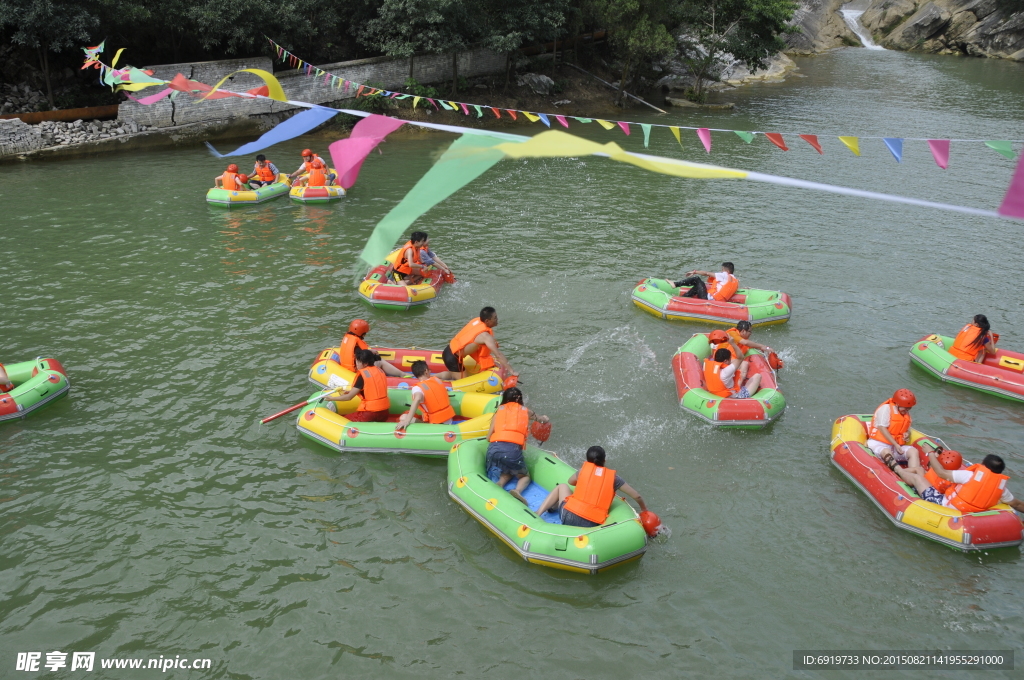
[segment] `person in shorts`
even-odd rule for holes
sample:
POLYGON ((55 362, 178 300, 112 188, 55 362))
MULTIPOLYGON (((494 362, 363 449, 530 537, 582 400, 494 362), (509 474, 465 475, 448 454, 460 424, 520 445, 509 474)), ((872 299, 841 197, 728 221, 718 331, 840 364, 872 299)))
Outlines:
POLYGON ((530 478, 524 455, 524 450, 531 421, 549 422, 548 416, 538 416, 532 411, 524 406, 522 391, 513 387, 504 391, 502 402, 492 420, 487 436, 489 442, 486 457, 485 470, 497 469, 499 473, 498 485, 503 488, 514 476, 517 480, 516 488, 511 491, 511 495, 525 504, 525 500, 521 493, 530 485, 530 478))

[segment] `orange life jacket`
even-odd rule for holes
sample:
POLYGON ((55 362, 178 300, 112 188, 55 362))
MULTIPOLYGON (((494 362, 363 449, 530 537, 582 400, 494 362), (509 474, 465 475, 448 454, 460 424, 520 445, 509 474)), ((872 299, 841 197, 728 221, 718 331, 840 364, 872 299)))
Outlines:
POLYGON ((600 524, 607 518, 614 495, 615 470, 604 467, 600 467, 590 462, 586 462, 580 470, 574 492, 567 498, 564 507, 568 511, 584 519, 600 524))
POLYGON ((421 265, 420 253, 419 249, 414 247, 411 241, 408 241, 402 248, 394 270, 404 274, 413 274, 412 264, 421 265), (409 249, 413 249, 413 258, 411 262, 408 261, 407 254, 409 249))
POLYGON ((529 411, 523 406, 515 402, 509 402, 499 406, 494 416, 494 427, 493 432, 489 438, 490 442, 502 441, 525 446, 528 431, 529 419, 529 411))
POLYGON ((270 162, 268 159, 265 166, 261 166, 257 162, 255 168, 259 180, 267 182, 273 182, 277 180, 277 176, 270 167, 270 162))
POLYGON ((980 351, 984 350, 984 344, 980 345, 971 345, 977 339, 981 329, 972 324, 968 324, 957 334, 952 347, 948 349, 949 353, 959 359, 970 361, 974 361, 980 351))
POLYGON ((357 410, 377 412, 389 409, 390 405, 387 388, 386 376, 382 370, 375 366, 371 366, 360 370, 359 374, 363 377, 363 386, 360 394, 361 402, 357 410))
POLYGON ((231 172, 225 171, 220 177, 224 189, 231 191, 239 191, 240 180, 238 180, 239 174, 231 172))
POLYGON ((715 276, 710 277, 707 287, 709 298, 718 301, 727 301, 735 294, 738 289, 738 280, 734 275, 726 273, 728 277, 728 281, 720 287, 715 276))
MULTIPOLYGON (((449 346, 453 354, 459 357, 463 356, 462 351, 465 347, 474 342, 479 334, 485 332, 493 335, 493 330, 487 326, 477 317, 472 320, 450 341, 449 346)), ((469 355, 476 361, 481 371, 492 368, 495 364, 493 357, 488 347, 481 345, 476 351, 469 355)))
MULTIPOLYGON (((735 327, 726 331, 728 335, 732 337, 741 350, 741 351, 745 349, 742 343, 743 338, 735 327)), ((715 349, 724 348, 729 350, 732 358, 743 358, 743 356, 737 356, 736 352, 728 341, 717 344, 715 349)))
POLYGON ((326 165, 317 154, 313 154, 313 160, 305 163, 305 167, 308 173, 308 179, 307 186, 326 186, 326 165))
POLYGON ((735 392, 726 385, 720 376, 720 371, 730 364, 730 361, 720 362, 716 362, 707 358, 703 363, 703 369, 705 381, 705 389, 715 395, 724 398, 729 397, 735 392))
POLYGON ((936 491, 943 494, 954 484, 950 481, 939 477, 932 467, 929 467, 925 474, 926 479, 936 491))
POLYGON ((455 416, 455 411, 451 405, 446 388, 438 378, 432 376, 426 380, 420 381, 418 385, 423 391, 424 397, 421 408, 427 422, 434 424, 444 423, 455 416))
POLYGON ((354 334, 347 332, 342 338, 339 349, 339 363, 342 367, 355 372, 355 351, 358 349, 368 349, 367 343, 360 337, 354 334))
POLYGON ((965 484, 955 485, 945 491, 945 495, 951 506, 956 508, 963 512, 982 512, 988 510, 998 503, 1005 489, 1009 476, 995 473, 982 464, 973 464, 966 469, 974 473, 970 481, 965 484))
MULTIPOLYGON (((890 424, 887 429, 894 439, 900 445, 904 445, 906 442, 905 434, 909 431, 912 421, 910 414, 904 415, 900 414, 895 404, 889 399, 881 405, 888 405, 890 409, 890 424)), ((868 437, 886 444, 890 444, 879 431, 875 424, 873 415, 868 431, 868 437)))

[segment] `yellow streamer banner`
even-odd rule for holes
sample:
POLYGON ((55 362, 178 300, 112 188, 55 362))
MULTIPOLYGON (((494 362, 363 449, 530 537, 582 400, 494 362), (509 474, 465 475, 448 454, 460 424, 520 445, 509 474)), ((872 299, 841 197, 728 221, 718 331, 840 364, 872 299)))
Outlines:
POLYGON ((708 179, 745 178, 749 173, 739 170, 664 158, 643 157, 624 151, 620 146, 613 142, 602 144, 581 138, 561 131, 551 130, 532 137, 529 141, 504 143, 494 147, 510 158, 527 158, 578 157, 599 154, 603 154, 616 161, 628 163, 649 171, 678 177, 708 179))
POLYGON ((220 88, 229 78, 238 73, 245 72, 252 73, 262 79, 268 88, 268 94, 269 98, 279 101, 285 102, 287 99, 278 79, 269 72, 259 69, 242 69, 222 78, 212 89, 201 98, 202 100, 206 99, 220 88))
POLYGON ((113 68, 115 67, 122 53, 126 48, 120 48, 116 53, 110 64, 110 67, 113 68))
POLYGON ((597 119, 597 121, 605 130, 609 130, 616 126, 613 125, 613 124, 607 121, 599 119, 597 119))
POLYGON ((855 155, 859 156, 861 155, 859 149, 859 138, 852 136, 841 136, 837 138, 855 155))

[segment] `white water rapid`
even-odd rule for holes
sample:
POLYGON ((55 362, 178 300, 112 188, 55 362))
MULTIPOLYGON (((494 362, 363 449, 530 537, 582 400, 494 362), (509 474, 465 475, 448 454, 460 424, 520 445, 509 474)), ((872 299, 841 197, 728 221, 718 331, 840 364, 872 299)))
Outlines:
POLYGON ((851 29, 860 39, 864 47, 868 49, 881 50, 886 49, 874 43, 869 31, 862 26, 859 20, 860 16, 864 13, 864 10, 848 9, 841 9, 840 11, 846 23, 851 29))

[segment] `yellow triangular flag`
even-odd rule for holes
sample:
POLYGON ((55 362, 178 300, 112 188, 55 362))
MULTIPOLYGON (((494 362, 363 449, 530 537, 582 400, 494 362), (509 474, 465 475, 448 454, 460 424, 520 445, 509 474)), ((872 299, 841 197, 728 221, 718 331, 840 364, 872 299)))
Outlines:
POLYGON ((615 126, 614 125, 605 120, 597 119, 597 121, 605 130, 609 130, 613 128, 615 126))
POLYGON ((414 99, 412 108, 414 108, 415 109, 418 103, 418 101, 422 98, 419 96, 415 96, 414 99))
POLYGON ((681 146, 680 128, 674 126, 670 126, 670 130, 680 145, 681 146))
POLYGON ((531 113, 524 111, 523 110, 523 114, 527 117, 530 122, 536 122, 541 119, 538 117, 540 116, 536 116, 531 113))
POLYGON ((859 149, 859 138, 852 136, 841 136, 837 138, 857 156, 861 156, 859 149))

